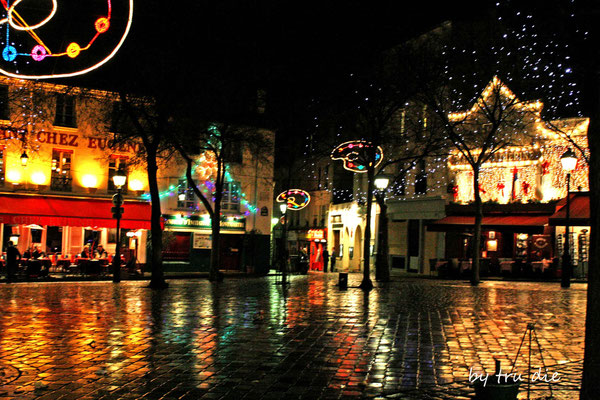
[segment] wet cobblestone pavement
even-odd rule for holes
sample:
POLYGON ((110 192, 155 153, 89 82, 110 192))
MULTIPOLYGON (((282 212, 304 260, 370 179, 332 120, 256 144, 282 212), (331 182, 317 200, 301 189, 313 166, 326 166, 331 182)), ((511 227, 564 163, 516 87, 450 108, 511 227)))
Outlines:
MULTIPOLYGON (((551 386, 554 399, 577 399, 583 356, 586 284, 574 284, 566 291, 557 283, 485 282, 475 289, 465 282, 395 278, 393 283, 374 289, 367 297, 357 287, 361 276, 350 274, 350 289, 339 291, 336 273, 292 277, 288 290, 277 284, 275 277, 231 279, 217 284, 202 280, 171 280, 169 289, 156 293, 145 287, 146 282, 95 282, 23 283, 0 286, 0 398, 29 399, 331 399, 343 398, 469 399, 474 393, 468 381, 470 367, 494 373, 494 357, 502 359, 503 369, 510 369, 529 323, 534 323, 544 359, 535 345, 530 356, 533 371, 545 364, 550 372, 559 372, 561 380, 551 386)), ((514 371, 527 376, 528 340, 524 343, 514 371)), ((531 387, 531 399, 551 395, 548 386, 535 381, 531 387)), ((525 399, 527 383, 523 381, 520 396, 525 399)))

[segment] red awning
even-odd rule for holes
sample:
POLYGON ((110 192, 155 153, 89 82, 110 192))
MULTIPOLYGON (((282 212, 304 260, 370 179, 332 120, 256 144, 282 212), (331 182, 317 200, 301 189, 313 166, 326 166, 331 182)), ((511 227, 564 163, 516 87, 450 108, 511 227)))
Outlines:
MULTIPOLYGON (((571 226, 590 226, 590 203, 589 192, 580 192, 578 193, 570 193, 569 204, 569 220, 571 226)), ((566 199, 562 199, 558 205, 557 210, 549 219, 549 224, 553 226, 566 226, 566 199)))
MULTIPOLYGON (((31 224, 55 226, 72 226, 116 228, 116 220, 112 218, 111 207, 113 207, 112 199, 77 198, 13 194, 0 194, 0 223, 11 224, 31 224)), ((137 201, 125 201, 123 206, 124 212, 121 222, 121 227, 125 229, 150 229, 151 209, 150 203, 137 201)))
MULTIPOLYGON (((548 224, 549 215, 525 215, 500 215, 484 216, 482 222, 482 229, 489 230, 513 230, 520 233, 543 233, 544 229, 544 225, 548 224)), ((473 227, 475 220, 475 216, 448 216, 428 224, 428 230, 440 232, 455 231, 463 231, 473 227)))

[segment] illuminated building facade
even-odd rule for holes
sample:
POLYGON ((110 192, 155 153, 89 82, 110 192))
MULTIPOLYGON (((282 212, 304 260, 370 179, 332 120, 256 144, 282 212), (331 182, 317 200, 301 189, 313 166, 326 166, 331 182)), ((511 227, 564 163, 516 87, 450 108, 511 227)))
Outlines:
MULTIPOLYGON (((570 241, 576 267, 575 276, 585 276, 589 240, 588 169, 587 118, 569 118, 545 121, 540 116, 543 106, 542 102, 521 102, 495 77, 481 96, 482 101, 493 101, 491 96, 496 93, 514 100, 515 107, 523 109, 523 118, 517 132, 511 127, 498 133, 507 137, 505 144, 481 166, 478 189, 483 202, 482 274, 523 274, 537 268, 556 277, 560 272, 559 261, 565 238, 565 199, 567 195, 566 174, 561 165, 561 156, 571 147, 578 155, 578 163, 571 173, 572 223, 570 241)), ((385 172, 396 179, 386 193, 389 223, 388 240, 390 265, 393 270, 418 274, 437 274, 441 267, 454 270, 457 275, 468 273, 472 251, 470 247, 475 216, 473 170, 463 154, 448 145, 447 156, 427 156, 407 171, 401 172, 399 166, 387 167, 385 172)), ((367 184, 365 174, 355 174, 353 198, 359 200, 330 206, 328 223, 329 241, 339 252, 338 266, 351 271, 361 270, 365 217, 364 202, 367 184)), ((375 204, 372 212, 371 255, 376 261, 379 207, 375 204)), ((450 118, 477 118, 475 107, 467 112, 451 114, 450 118)), ((471 152, 477 154, 480 150, 474 145, 471 152)))
MULTIPOLYGON (((479 98, 481 102, 494 102, 493 95, 508 97, 522 114, 518 132, 507 128, 508 132, 499 131, 498 135, 506 135, 502 146, 493 153, 480 167, 478 191, 483 203, 482 242, 482 274, 530 274, 535 270, 557 275, 559 257, 562 253, 564 230, 551 221, 554 213, 564 205, 558 201, 567 197, 566 172, 562 169, 561 156, 569 149, 574 149, 578 155, 577 165, 570 175, 572 196, 575 191, 584 195, 589 189, 587 160, 589 156, 587 141, 587 128, 590 121, 586 118, 571 118, 548 121, 543 121, 540 115, 543 108, 542 102, 522 102, 498 79, 494 78, 479 98)), ((428 253, 424 252, 419 264, 419 272, 427 273, 446 262, 445 268, 460 273, 468 273, 470 267, 472 227, 475 219, 473 169, 465 159, 466 155, 453 150, 447 160, 447 190, 445 204, 438 203, 437 211, 444 217, 430 218, 423 222, 429 235, 439 235, 429 243, 437 243, 436 251, 428 253)), ((584 226, 571 233, 576 255, 587 254, 586 246, 589 229, 584 226)), ((450 118, 478 119, 475 105, 470 112, 451 114, 450 118)), ((581 258, 576 275, 584 276, 585 264, 581 258)), ((471 154, 477 154, 481 150, 474 147, 471 154)))
MULTIPOLYGON (((150 223, 150 206, 144 160, 139 157, 144 150, 140 143, 132 141, 113 144, 114 131, 112 117, 117 97, 111 93, 0 77, 0 240, 4 249, 9 240, 15 242, 22 253, 34 244, 47 254, 63 259, 80 254, 84 246, 102 244, 110 255, 115 252, 116 222, 111 213, 111 197, 116 191, 111 177, 118 171, 124 171, 128 179, 122 189, 125 201, 121 226, 124 231, 121 236, 127 257, 135 257, 139 264, 146 263, 146 246, 150 223)), ((267 245, 264 253, 268 263, 268 243, 272 202, 272 168, 267 161, 258 162, 247 150, 240 148, 240 154, 230 162, 224 196, 222 220, 225 268, 243 270, 249 231, 253 240, 261 243, 266 236, 267 245)), ((202 208, 186 188, 184 164, 171 161, 159 166, 158 181, 166 235, 164 259, 185 264, 185 268, 200 271, 209 269, 205 261, 211 248, 207 238, 210 229, 202 208)), ((207 162, 200 157, 196 175, 200 181, 207 162)), ((250 256, 255 260, 261 257, 254 251, 250 256)), ((206 181, 202 189, 209 190, 210 182, 206 181)))

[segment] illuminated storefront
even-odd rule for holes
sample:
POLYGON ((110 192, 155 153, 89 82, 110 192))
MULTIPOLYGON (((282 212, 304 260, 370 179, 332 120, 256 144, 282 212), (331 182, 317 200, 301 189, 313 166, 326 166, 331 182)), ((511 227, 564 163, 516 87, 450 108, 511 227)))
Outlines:
MULTIPOLYGON (((453 267, 461 272, 468 272, 472 250, 471 246, 473 227, 475 219, 474 190, 478 190, 483 203, 481 266, 481 274, 530 274, 534 271, 555 276, 560 274, 561 241, 564 237, 564 221, 562 230, 554 215, 558 206, 567 196, 567 173, 561 163, 561 157, 569 150, 576 150, 577 163, 570 173, 570 187, 585 196, 589 189, 587 158, 589 154, 587 136, 588 118, 569 118, 546 122, 539 117, 544 104, 540 102, 516 102, 524 109, 529 110, 531 119, 527 126, 527 131, 515 135, 514 145, 506 145, 491 155, 480 167, 478 189, 474 188, 474 176, 472 167, 463 154, 453 151, 448 159, 448 194, 450 202, 446 205, 445 217, 427 222, 429 232, 445 232, 445 261, 452 261, 453 267)), ((571 241, 576 248, 578 242, 587 243, 588 228, 583 227, 572 234, 571 241)), ((502 87, 502 95, 514 96, 506 87, 502 87)), ((484 93, 481 101, 488 101, 484 93)), ((479 149, 473 149, 473 154, 477 155, 479 149)))
MULTIPOLYGON (((146 263, 146 248, 151 212, 146 166, 143 159, 144 147, 136 141, 113 142, 115 125, 112 117, 119 99, 112 93, 23 81, 0 77, 0 218, 0 240, 4 249, 8 240, 12 238, 21 252, 34 245, 49 255, 76 256, 88 245, 95 247, 101 243, 108 253, 114 253, 116 245, 116 223, 111 214, 111 199, 116 190, 112 178, 118 171, 126 174, 122 222, 122 249, 140 264, 146 263)), ((221 254, 227 269, 248 270, 268 265, 270 222, 272 203, 272 155, 259 160, 244 146, 238 146, 239 154, 228 163, 221 212, 224 219, 222 246, 228 254, 221 254)), ((169 163, 160 166, 158 180, 162 211, 165 218, 165 257, 168 271, 170 261, 185 261, 187 270, 206 270, 192 253, 197 250, 206 250, 208 225, 179 224, 177 220, 194 222, 207 212, 185 183, 185 164, 181 160, 171 159, 169 163)), ((215 163, 205 155, 199 155, 194 174, 205 194, 215 189, 210 178, 215 163)), ((272 132, 260 130, 264 135, 272 137, 272 132)))

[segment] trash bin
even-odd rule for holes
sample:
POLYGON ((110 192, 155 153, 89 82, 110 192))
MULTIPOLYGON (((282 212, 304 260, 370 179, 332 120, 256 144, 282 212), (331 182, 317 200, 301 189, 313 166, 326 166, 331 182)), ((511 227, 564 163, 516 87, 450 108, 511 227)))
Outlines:
POLYGON ((339 278, 338 285, 340 290, 346 290, 348 286, 348 273, 346 272, 340 272, 339 274, 339 278))

